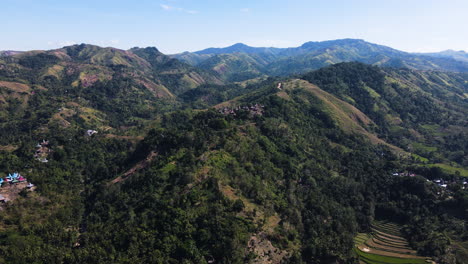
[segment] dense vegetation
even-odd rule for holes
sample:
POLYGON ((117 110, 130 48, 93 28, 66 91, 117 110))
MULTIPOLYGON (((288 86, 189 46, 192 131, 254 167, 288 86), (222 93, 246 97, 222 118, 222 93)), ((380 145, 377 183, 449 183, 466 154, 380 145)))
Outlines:
POLYGON ((38 187, 34 192, 22 190, 18 198, 2 206, 0 232, 0 263, 214 263, 261 263, 273 259, 274 263, 357 263, 357 256, 354 252, 354 238, 358 232, 370 232, 375 219, 397 222, 404 227, 402 233, 413 249, 442 263, 466 263, 468 193, 455 181, 446 190, 426 179, 459 180, 458 175, 432 165, 443 164, 455 169, 466 167, 466 74, 383 69, 358 63, 342 63, 306 74, 297 79, 257 79, 250 82, 223 84, 217 73, 201 70, 167 57, 152 48, 122 51, 85 45, 78 45, 54 51, 0 57, 0 173, 19 171, 38 187), (48 163, 42 163, 34 158, 35 146, 42 138, 49 141, 48 163), (391 175, 402 170, 419 174, 413 177, 391 175), (86 129, 96 129, 99 133, 91 136, 85 134, 86 129))

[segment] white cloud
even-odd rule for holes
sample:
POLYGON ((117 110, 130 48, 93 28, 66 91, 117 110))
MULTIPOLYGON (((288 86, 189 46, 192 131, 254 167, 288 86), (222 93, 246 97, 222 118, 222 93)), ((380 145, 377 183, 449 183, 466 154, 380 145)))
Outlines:
POLYGON ((170 11, 174 10, 176 11, 185 13, 190 14, 198 14, 199 12, 195 10, 190 10, 179 7, 172 6, 164 4, 160 4, 161 8, 166 11, 170 11))
POLYGON ((103 47, 114 47, 119 46, 120 42, 120 40, 118 39, 111 39, 109 40, 97 40, 90 42, 90 44, 94 44, 103 47))
POLYGON ((249 8, 242 8, 239 10, 243 13, 247 13, 251 11, 251 9, 249 8))
POLYGON ((170 10, 174 8, 173 7, 168 5, 162 4, 160 5, 162 9, 166 10, 170 10))

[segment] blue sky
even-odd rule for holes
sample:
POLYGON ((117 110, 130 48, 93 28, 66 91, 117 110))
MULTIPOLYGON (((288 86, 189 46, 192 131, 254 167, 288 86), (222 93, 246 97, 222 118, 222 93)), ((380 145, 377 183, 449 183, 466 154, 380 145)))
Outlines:
POLYGON ((198 50, 209 47, 220 47, 242 42, 252 46, 264 46, 287 47, 298 46, 307 41, 318 41, 342 38, 360 38, 372 42, 411 52, 438 51, 449 49, 468 51, 468 0, 462 0, 269 0, 241 0, 233 1, 211 0, 60 0, 0 0, 0 16, 2 23, 0 30, 0 50, 52 49, 76 43, 85 43, 122 48, 154 46, 166 53, 173 53, 198 50))

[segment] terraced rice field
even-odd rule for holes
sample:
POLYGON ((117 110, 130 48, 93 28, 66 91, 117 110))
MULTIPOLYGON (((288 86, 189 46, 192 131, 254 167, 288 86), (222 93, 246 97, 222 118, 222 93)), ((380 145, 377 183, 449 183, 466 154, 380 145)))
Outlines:
POLYGON ((372 233, 359 233, 355 238, 355 251, 359 257, 360 263, 363 264, 424 264, 433 263, 433 261, 429 258, 417 255, 417 252, 410 247, 406 239, 402 237, 399 226, 393 223, 387 222, 375 222, 372 228, 372 233))

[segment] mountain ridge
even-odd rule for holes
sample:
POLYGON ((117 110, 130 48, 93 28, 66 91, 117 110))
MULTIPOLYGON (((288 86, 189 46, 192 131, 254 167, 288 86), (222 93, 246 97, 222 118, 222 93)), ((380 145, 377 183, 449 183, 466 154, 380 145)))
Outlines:
POLYGON ((356 43, 358 42, 371 44, 377 46, 388 49, 393 50, 399 53, 412 54, 422 55, 433 54, 447 54, 454 53, 467 54, 467 52, 463 50, 456 50, 450 49, 444 50, 437 52, 409 52, 396 49, 385 45, 372 43, 364 40, 365 39, 343 38, 344 39, 339 39, 319 41, 308 41, 298 46, 292 47, 286 47, 282 48, 271 46, 251 46, 247 44, 240 42, 224 47, 211 47, 196 51, 191 52, 187 51, 167 55, 174 56, 182 54, 190 53, 201 54, 219 54, 240 52, 249 53, 256 53, 260 52, 264 50, 275 50, 282 51, 301 48, 305 48, 318 45, 321 46, 325 46, 330 43, 334 44, 338 44, 347 42, 351 41, 356 43))
MULTIPOLYGON (((397 68, 406 68, 420 70, 427 70, 468 72, 468 61, 458 60, 453 56, 430 56, 426 54, 416 54, 398 50, 382 45, 371 43, 361 39, 340 39, 324 41, 309 41, 297 47, 284 48, 252 47, 239 43, 223 48, 210 48, 199 51, 176 54, 170 56, 207 70, 214 70, 218 68, 232 68, 232 71, 220 74, 229 80, 241 73, 235 69, 239 61, 252 65, 259 64, 264 66, 264 70, 254 66, 256 71, 261 71, 257 76, 265 75, 286 76, 292 74, 299 74, 337 63, 344 62, 356 61, 368 64, 397 68), (229 55, 231 61, 224 61, 222 57, 229 55), (214 60, 219 62, 213 64, 214 60)), ((242 81, 242 77, 237 80, 242 81)))

